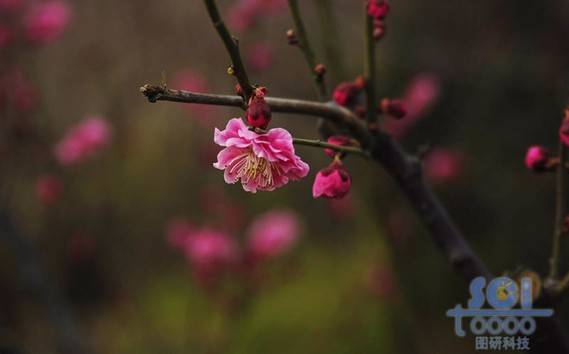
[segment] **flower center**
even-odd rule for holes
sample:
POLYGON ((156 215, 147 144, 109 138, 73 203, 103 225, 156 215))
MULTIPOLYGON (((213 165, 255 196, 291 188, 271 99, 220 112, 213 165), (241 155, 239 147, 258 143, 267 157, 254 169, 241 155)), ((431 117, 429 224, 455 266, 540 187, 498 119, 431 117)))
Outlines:
POLYGON ((230 173, 236 173, 243 183, 255 182, 260 188, 269 188, 274 186, 274 176, 280 172, 280 167, 275 163, 271 162, 264 158, 256 156, 251 150, 250 152, 244 153, 237 163, 231 167, 230 173))

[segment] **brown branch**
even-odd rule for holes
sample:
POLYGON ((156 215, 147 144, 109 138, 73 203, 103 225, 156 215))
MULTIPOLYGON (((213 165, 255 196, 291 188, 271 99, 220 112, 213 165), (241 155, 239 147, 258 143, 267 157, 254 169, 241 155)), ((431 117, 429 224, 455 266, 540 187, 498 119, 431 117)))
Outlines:
POLYGON ((231 35, 224 23, 221 17, 218 9, 215 0, 204 0, 207 10, 211 20, 221 39, 224 44, 233 64, 234 75, 239 83, 245 95, 246 101, 250 97, 253 90, 253 87, 250 82, 244 65, 241 58, 238 42, 238 40, 231 35))
MULTIPOLYGON (((314 116, 323 118, 339 126, 347 128, 350 132, 361 144, 364 148, 370 144, 370 135, 363 122, 350 111, 345 108, 332 103, 324 103, 302 100, 267 97, 266 101, 270 106, 272 111, 278 113, 287 113, 314 116)), ((147 84, 140 88, 140 92, 147 97, 150 102, 165 101, 238 107, 243 107, 242 99, 238 96, 232 95, 219 95, 198 93, 180 90, 173 90, 160 86, 147 84)))
POLYGON ((297 138, 293 138, 293 143, 297 145, 302 145, 334 150, 339 152, 350 153, 356 154, 367 158, 369 157, 369 153, 365 151, 358 147, 350 146, 344 146, 336 145, 325 142, 319 140, 305 139, 297 138))
MULTIPOLYGON (((282 112, 320 117, 341 127, 348 128, 364 149, 370 152, 373 159, 380 164, 393 179, 406 197, 429 232, 430 236, 456 274, 468 282, 479 276, 492 279, 492 274, 471 247, 458 229, 447 211, 425 181, 422 175, 421 162, 414 156, 408 155, 394 139, 381 133, 372 136, 361 121, 345 108, 332 104, 268 97, 267 101, 274 112, 282 112)), ((242 102, 235 96, 201 94, 168 89, 157 86, 147 85, 141 88, 141 92, 152 102, 163 100, 190 103, 201 103, 240 107, 242 102)), ((569 353, 569 344, 565 335, 556 318, 543 318, 538 323, 541 327, 537 344, 533 346, 534 352, 552 354, 569 353)), ((548 294, 542 298, 544 303, 549 303, 548 294)))

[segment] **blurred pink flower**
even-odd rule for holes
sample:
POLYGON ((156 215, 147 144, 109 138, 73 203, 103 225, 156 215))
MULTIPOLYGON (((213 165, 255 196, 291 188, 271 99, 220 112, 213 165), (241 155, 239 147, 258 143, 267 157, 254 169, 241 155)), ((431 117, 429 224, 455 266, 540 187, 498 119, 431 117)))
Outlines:
POLYGON ((249 228, 248 233, 249 237, 248 244, 250 252, 255 256, 261 259, 265 259, 275 257, 289 250, 296 242, 299 236, 300 228, 298 217, 295 213, 289 211, 279 210, 274 210, 261 215, 253 222, 249 228))
POLYGON ((334 160, 331 164, 317 173, 313 185, 313 197, 316 198, 322 197, 327 198, 343 198, 349 193, 351 185, 351 178, 348 172, 341 162, 340 160, 334 160))
MULTIPOLYGON (((204 93, 208 92, 208 81, 201 72, 190 69, 184 69, 174 73, 173 78, 169 86, 175 89, 185 90, 195 92, 199 92, 204 93)), ((212 116, 208 114, 214 107, 212 106, 196 104, 187 104, 179 106, 192 113, 192 119, 194 119, 205 127, 210 128, 214 126, 215 120, 212 116)))
POLYGON ((0 0, 0 10, 1 12, 6 11, 14 11, 19 9, 22 5, 22 0, 0 0))
POLYGON ((214 140, 216 144, 225 147, 217 156, 217 162, 213 164, 214 167, 224 171, 225 182, 231 184, 235 183, 240 180, 245 191, 254 193, 258 191, 272 191, 285 185, 290 181, 298 180, 306 176, 309 171, 309 166, 296 155, 291 134, 283 128, 275 128, 262 135, 248 129, 241 118, 233 118, 227 124, 226 128, 222 131, 215 129, 214 140))
POLYGON ((529 147, 526 153, 525 160, 525 164, 527 168, 535 172, 542 172, 546 171, 551 158, 551 154, 547 148, 538 145, 534 145, 529 147))
POLYGON ((187 222, 183 220, 179 219, 174 219, 168 223, 166 234, 168 243, 171 247, 175 248, 184 249, 187 240, 191 235, 195 228, 187 222))
POLYGON ((189 233, 185 243, 184 251, 187 258, 192 264, 199 266, 209 266, 232 263, 236 260, 237 254, 237 247, 233 239, 226 234, 217 230, 206 228, 197 229, 189 233))
POLYGON ((221 231, 207 227, 197 228, 182 220, 174 219, 167 225, 167 242, 173 247, 182 251, 185 257, 192 269, 197 280, 205 285, 209 285, 213 281, 218 280, 220 275, 224 272, 228 270, 230 266, 237 264, 239 254, 237 245, 231 236, 221 231))
POLYGON ((36 182, 35 188, 37 197, 40 202, 45 205, 50 205, 58 201, 62 193, 63 189, 63 183, 59 177, 52 175, 45 174, 39 177, 36 182))
POLYGON ((203 75, 197 71, 189 69, 185 69, 179 71, 174 74, 173 79, 171 83, 172 88, 191 91, 196 92, 207 92, 208 84, 207 86, 207 81, 203 75))
POLYGON ((261 18, 281 13, 286 9, 287 4, 286 0, 238 0, 235 5, 230 8, 228 15, 228 23, 232 31, 242 32, 254 26, 259 20, 261 18))
POLYGON ((269 68, 273 61, 273 49, 268 43, 260 42, 253 45, 247 52, 247 60, 250 68, 255 71, 260 72, 266 71, 269 68))
POLYGON ((93 117, 84 120, 76 126, 72 128, 56 146, 55 151, 56 158, 60 164, 66 166, 76 164, 90 157, 109 144, 111 137, 111 126, 107 121, 99 117, 93 117))
POLYGON ((463 171, 464 163, 464 157, 461 152, 454 150, 440 148, 438 149, 434 149, 428 153, 424 161, 424 169, 426 176, 434 182, 443 183, 452 181, 459 177, 463 171))
POLYGON ((33 4, 26 15, 24 22, 26 36, 30 41, 38 43, 48 43, 58 38, 66 30, 71 18, 71 9, 66 1, 53 0, 33 4))
POLYGON ((402 137, 415 125, 417 121, 424 117, 436 102, 440 94, 440 83, 438 78, 434 74, 426 73, 418 75, 410 81, 406 89, 403 101, 407 112, 405 118, 398 120, 386 120, 385 124, 385 128, 387 132, 396 137, 402 137))

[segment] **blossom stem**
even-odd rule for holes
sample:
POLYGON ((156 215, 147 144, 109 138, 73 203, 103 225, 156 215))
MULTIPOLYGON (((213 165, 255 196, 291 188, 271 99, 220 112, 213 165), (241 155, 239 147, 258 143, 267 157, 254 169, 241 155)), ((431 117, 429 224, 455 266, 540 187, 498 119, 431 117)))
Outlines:
POLYGON ((251 84, 241 57, 239 47, 238 39, 232 36, 226 26, 222 19, 216 4, 215 0, 204 0, 209 16, 213 24, 225 46, 232 62, 234 74, 245 95, 246 102, 251 95, 254 88, 251 84))
POLYGON ((327 93, 324 79, 324 75, 318 75, 315 70, 317 64, 314 52, 308 38, 303 20, 302 19, 297 0, 288 0, 289 7, 294 23, 296 35, 298 42, 298 46, 303 54, 309 70, 314 77, 314 81, 318 99, 321 101, 325 100, 327 93))
POLYGON ((329 143, 318 140, 305 139, 297 138, 293 138, 293 143, 297 145, 302 145, 322 148, 331 149, 340 152, 351 153, 360 155, 368 158, 370 157, 369 153, 365 151, 360 148, 351 146, 341 146, 333 144, 329 144, 329 143))
POLYGON ((367 14, 367 6, 364 5, 365 27, 365 45, 364 68, 365 87, 366 97, 366 117, 368 124, 375 124, 377 119, 376 108, 377 103, 376 92, 376 63, 375 40, 373 34, 374 29, 373 18, 367 14))
MULTIPOLYGON (((564 226, 563 224, 565 215, 566 181, 566 174, 564 168, 556 168, 556 191, 555 214, 555 220, 552 247, 552 252, 550 260, 550 269, 548 279, 554 282, 557 281, 559 269, 560 244, 564 231, 564 226)), ((560 166, 564 166, 566 161, 566 149, 563 142, 559 140, 558 157, 560 166)))

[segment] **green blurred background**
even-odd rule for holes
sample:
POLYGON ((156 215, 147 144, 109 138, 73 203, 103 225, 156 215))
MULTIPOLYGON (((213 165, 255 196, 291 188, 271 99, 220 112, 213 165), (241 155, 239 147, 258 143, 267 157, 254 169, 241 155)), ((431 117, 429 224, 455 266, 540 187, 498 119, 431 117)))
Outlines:
MULTIPOLYGON (((296 151, 312 166, 309 178, 271 193, 246 194, 238 185, 225 185, 221 173, 211 166, 218 148, 213 144, 213 126, 223 127, 226 120, 243 113, 230 108, 186 109, 177 103, 148 103, 137 90, 145 83, 172 83, 182 70, 198 73, 205 79, 208 92, 232 93, 234 82, 226 73, 228 58, 199 0, 125 1, 70 1, 73 13, 69 28, 56 42, 40 47, 22 46, 0 56, 23 69, 38 92, 38 108, 26 116, 24 129, 13 121, 21 118, 6 108, 1 117, 0 170, 2 205, 20 232, 38 247, 43 270, 71 305, 83 334, 96 353, 472 353, 473 338, 457 339, 445 310, 467 301, 467 285, 453 274, 394 186, 379 167, 352 156, 346 162, 353 179, 350 212, 337 216, 328 202, 311 198, 311 183, 315 172, 327 164, 327 157, 316 149, 300 147, 296 151), (234 309, 223 305, 238 284, 212 294, 197 286, 182 255, 167 246, 165 228, 172 218, 185 218, 199 225, 224 225, 224 215, 207 212, 202 203, 207 200, 235 205, 243 214, 243 224, 231 232, 242 240, 246 226, 257 214, 279 207, 297 211, 304 226, 298 245, 267 268, 264 284, 234 309), (114 128, 111 146, 81 165, 62 168, 54 160, 52 150, 70 126, 95 113, 107 118, 114 128), (47 173, 60 175, 65 187, 60 201, 47 207, 38 202, 34 188, 38 176, 47 173), (83 268, 78 267, 70 249, 80 234, 94 243, 83 268)), ((568 1, 394 1, 387 23, 388 33, 378 46, 380 96, 399 97, 416 74, 427 72, 438 76, 441 94, 433 108, 401 142, 412 152, 425 144, 462 151, 464 161, 460 176, 435 187, 475 250, 496 273, 526 269, 546 273, 553 219, 553 176, 536 176, 524 169, 523 158, 529 144, 541 144, 555 148, 562 111, 569 94, 568 1)), ((293 25, 287 10, 262 17, 255 26, 238 35, 244 53, 260 42, 270 45, 272 59, 266 68, 249 72, 254 82, 267 86, 272 96, 313 99, 314 89, 299 50, 288 45, 284 32, 293 25)), ((53 330, 42 307, 26 296, 18 284, 17 258, 5 245, 0 245, 0 339, 28 353, 55 353, 53 330)), ((329 89, 341 81, 351 80, 362 71, 362 1, 330 0, 338 30, 332 41, 341 49, 341 57, 327 58, 324 44, 329 38, 316 11, 321 1, 300 1, 309 35, 322 62, 335 61, 344 67, 329 72, 329 89)), ((299 137, 317 137, 315 122, 311 117, 275 115, 271 126, 283 126, 299 137)), ((218 1, 225 15, 236 0, 218 1)))

